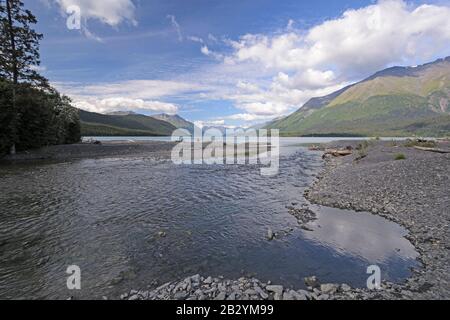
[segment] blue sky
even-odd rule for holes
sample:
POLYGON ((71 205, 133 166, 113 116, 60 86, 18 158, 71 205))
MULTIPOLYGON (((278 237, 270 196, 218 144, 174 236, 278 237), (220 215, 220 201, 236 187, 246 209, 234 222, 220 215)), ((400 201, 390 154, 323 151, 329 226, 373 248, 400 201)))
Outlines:
POLYGON ((86 110, 101 112, 131 110, 146 114, 161 113, 178 113, 189 120, 208 125, 246 126, 289 114, 297 109, 311 97, 328 94, 352 82, 360 80, 383 68, 393 65, 415 65, 450 55, 450 2, 445 0, 405 2, 401 0, 367 1, 359 0, 345 1, 253 0, 225 1, 203 0, 178 1, 172 0, 24 0, 26 6, 34 12, 39 21, 37 29, 46 36, 41 45, 42 71, 59 90, 72 97, 75 105, 86 110), (74 5, 81 10, 81 30, 69 30, 66 25, 68 16, 66 9, 74 5))

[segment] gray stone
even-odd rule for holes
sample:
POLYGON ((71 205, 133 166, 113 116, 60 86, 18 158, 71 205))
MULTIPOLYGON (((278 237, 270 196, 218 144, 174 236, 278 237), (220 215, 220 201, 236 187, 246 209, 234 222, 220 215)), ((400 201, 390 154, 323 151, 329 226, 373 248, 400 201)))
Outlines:
POLYGON ((321 290, 323 294, 335 294, 333 293, 337 292, 338 286, 334 284, 323 284, 320 286, 320 290, 321 290))
POLYGON ((128 296, 128 294, 122 294, 120 297, 121 300, 125 300, 128 296))
POLYGON ((232 292, 227 298, 227 300, 233 301, 236 300, 237 294, 236 292, 232 292))
POLYGON ((184 300, 188 297, 188 293, 186 292, 178 292, 174 294, 174 300, 184 300))
POLYGON ((344 292, 348 292, 351 291, 351 287, 350 286, 346 284, 342 284, 341 286, 341 290, 344 292))
POLYGON ((309 294, 305 294, 300 292, 296 292, 296 294, 294 296, 295 299, 300 301, 304 301, 308 300, 310 296, 309 294))
POLYGON ((268 285, 266 288, 267 291, 272 292, 281 296, 282 296, 283 292, 283 286, 277 285, 268 285))
POLYGON ((255 290, 251 289, 246 289, 248 290, 244 291, 244 295, 245 294, 252 296, 250 295, 256 295, 258 294, 255 290))
POLYGON ((258 286, 255 286, 255 290, 261 297, 261 298, 265 300, 268 299, 269 295, 262 289, 258 286))
POLYGON ((192 276, 191 279, 193 282, 198 282, 196 283, 200 282, 200 278, 201 278, 199 274, 192 276))
POLYGON ((327 294, 323 294, 321 295, 316 299, 319 300, 329 300, 329 297, 331 297, 327 294))
POLYGON ((210 284, 214 282, 213 281, 212 277, 210 277, 206 278, 203 282, 206 284, 210 284))
POLYGON ((220 292, 216 298, 214 300, 218 301, 222 301, 226 299, 226 293, 224 292, 220 292))
POLYGON ((308 277, 304 278, 304 280, 305 284, 309 287, 315 288, 318 287, 319 283, 317 277, 315 276, 310 276, 312 277, 308 277))
POLYGON ((284 292, 283 296, 283 300, 287 301, 291 301, 295 299, 294 298, 290 293, 286 292, 284 292))

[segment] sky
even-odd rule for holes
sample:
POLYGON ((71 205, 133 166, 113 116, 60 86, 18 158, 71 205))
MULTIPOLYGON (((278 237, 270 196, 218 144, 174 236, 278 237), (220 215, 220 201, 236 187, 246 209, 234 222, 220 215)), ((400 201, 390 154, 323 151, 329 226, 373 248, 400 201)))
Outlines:
POLYGON ((199 125, 241 126, 245 127, 287 115, 297 110, 311 98, 329 94, 349 84, 363 79, 384 68, 396 65, 414 66, 450 55, 450 0, 424 1, 384 0, 377 1, 355 0, 330 1, 326 0, 303 1, 298 0, 79 0, 23 0, 25 4, 39 19, 35 29, 45 35, 41 45, 41 65, 39 69, 59 91, 71 97, 75 106, 92 112, 132 111, 148 115, 160 113, 178 114, 199 125))

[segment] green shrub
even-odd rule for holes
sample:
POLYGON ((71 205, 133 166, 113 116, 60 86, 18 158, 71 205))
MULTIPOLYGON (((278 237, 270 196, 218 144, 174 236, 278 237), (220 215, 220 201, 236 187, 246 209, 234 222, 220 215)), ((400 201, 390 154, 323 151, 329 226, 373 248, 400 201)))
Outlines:
POLYGON ((396 161, 401 160, 406 160, 406 156, 403 154, 397 154, 396 153, 395 158, 396 161))

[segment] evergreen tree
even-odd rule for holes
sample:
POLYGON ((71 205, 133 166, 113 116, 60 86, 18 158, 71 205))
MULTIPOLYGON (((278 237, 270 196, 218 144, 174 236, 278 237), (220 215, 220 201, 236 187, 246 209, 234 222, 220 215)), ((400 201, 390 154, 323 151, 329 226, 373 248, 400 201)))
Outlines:
POLYGON ((39 41, 43 38, 30 27, 36 23, 36 19, 30 11, 24 9, 23 4, 20 0, 0 0, 0 155, 9 152, 14 155, 16 149, 25 150, 38 147, 57 144, 75 143, 80 141, 80 124, 78 110, 71 106, 69 98, 61 95, 49 85, 47 80, 36 72, 36 67, 40 65, 39 50, 39 41))
POLYGON ((36 67, 40 65, 39 46, 39 42, 43 36, 32 29, 31 26, 37 23, 35 16, 28 10, 24 9, 22 0, 0 0, 0 77, 7 80, 11 83, 12 95, 12 116, 8 127, 11 138, 11 148, 10 153, 14 154, 18 137, 17 132, 17 127, 21 116, 17 106, 17 97, 20 83, 28 83, 43 88, 48 87, 48 81, 36 72, 36 67))

